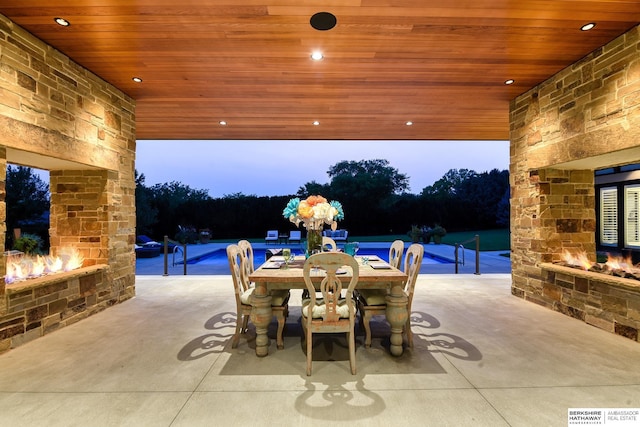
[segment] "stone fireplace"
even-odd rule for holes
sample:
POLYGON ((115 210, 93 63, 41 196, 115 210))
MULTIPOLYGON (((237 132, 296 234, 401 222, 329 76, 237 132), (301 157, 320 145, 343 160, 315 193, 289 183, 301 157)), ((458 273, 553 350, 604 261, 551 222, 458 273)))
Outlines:
POLYGON ((596 227, 594 170, 640 161, 640 29, 636 27, 513 100, 510 107, 511 165, 512 294, 517 296, 637 341, 640 327, 640 286, 632 280, 605 276, 590 272, 582 272, 553 264, 561 260, 564 251, 585 252, 592 262, 596 257, 596 227))
POLYGON ((51 205, 49 234, 52 254, 63 248, 72 248, 80 252, 84 259, 83 267, 74 271, 8 284, 3 279, 0 285, 0 352, 82 319, 133 296, 135 292, 135 202, 134 198, 135 124, 135 102, 121 91, 74 63, 60 52, 40 41, 0 14, 0 130, 0 192, 0 247, 5 255, 0 258, 0 271, 4 277, 7 262, 5 240, 6 229, 5 180, 7 162, 48 170, 50 174, 51 205))

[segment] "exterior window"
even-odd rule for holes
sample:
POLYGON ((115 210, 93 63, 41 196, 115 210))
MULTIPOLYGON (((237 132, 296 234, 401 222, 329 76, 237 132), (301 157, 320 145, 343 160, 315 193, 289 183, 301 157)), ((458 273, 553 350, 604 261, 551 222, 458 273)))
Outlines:
POLYGON ((618 242, 618 212, 617 187, 600 188, 600 244, 606 246, 617 246, 618 242))
POLYGON ((624 220, 625 222, 625 247, 640 247, 640 226, 638 214, 638 210, 640 209, 640 185, 629 185, 624 187, 625 197, 624 220))

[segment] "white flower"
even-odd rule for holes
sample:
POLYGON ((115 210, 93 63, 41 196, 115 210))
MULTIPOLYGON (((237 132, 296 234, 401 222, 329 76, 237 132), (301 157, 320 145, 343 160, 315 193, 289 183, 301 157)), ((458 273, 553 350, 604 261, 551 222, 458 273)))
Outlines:
POLYGON ((313 218, 317 220, 327 221, 332 221, 333 217, 333 213, 331 207, 328 203, 321 203, 313 206, 313 218))

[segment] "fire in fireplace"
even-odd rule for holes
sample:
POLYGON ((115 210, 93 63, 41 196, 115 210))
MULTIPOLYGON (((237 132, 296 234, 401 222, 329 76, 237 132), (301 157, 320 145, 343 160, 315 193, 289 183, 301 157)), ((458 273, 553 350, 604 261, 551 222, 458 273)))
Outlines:
POLYGON ((586 253, 573 254, 566 249, 563 254, 563 260, 560 264, 570 267, 577 268, 588 271, 606 274, 621 277, 640 280, 640 267, 634 265, 632 261, 631 257, 624 257, 607 254, 607 261, 603 263, 593 262, 589 261, 586 253))
POLYGON ((59 251, 59 255, 55 256, 50 255, 42 256, 41 255, 31 256, 23 254, 9 255, 7 259, 5 281, 7 284, 39 277, 46 275, 74 270, 83 267, 84 258, 76 248, 67 248, 59 251))

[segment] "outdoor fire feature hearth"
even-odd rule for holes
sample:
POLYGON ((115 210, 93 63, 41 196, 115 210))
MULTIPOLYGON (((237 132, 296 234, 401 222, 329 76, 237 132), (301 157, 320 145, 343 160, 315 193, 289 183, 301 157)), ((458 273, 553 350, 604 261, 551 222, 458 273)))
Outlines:
POLYGON ((588 271, 617 277, 640 280, 640 266, 634 265, 630 257, 615 256, 608 254, 608 258, 606 262, 600 263, 590 261, 585 253, 581 253, 573 256, 569 251, 565 251, 563 255, 564 260, 556 264, 588 271))
POLYGON ((631 271, 627 271, 623 268, 611 267, 604 263, 594 263, 587 270, 582 266, 569 266, 565 261, 561 263, 542 263, 543 279, 541 294, 527 299, 550 307, 557 311, 585 322, 592 325, 636 341, 639 339, 640 319, 640 277, 636 267, 630 267, 631 271))
POLYGON ((38 255, 32 256, 20 253, 16 254, 11 254, 7 257, 6 268, 5 283, 10 284, 43 276, 74 270, 82 267, 84 259, 80 252, 72 248, 61 250, 59 256, 45 255, 38 255))

